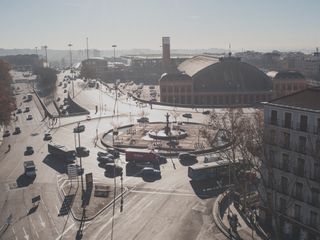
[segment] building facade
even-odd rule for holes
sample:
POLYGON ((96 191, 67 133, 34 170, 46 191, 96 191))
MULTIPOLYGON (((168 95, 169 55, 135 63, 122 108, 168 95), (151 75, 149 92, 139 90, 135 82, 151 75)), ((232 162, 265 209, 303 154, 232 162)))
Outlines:
POLYGON ((260 217, 266 224, 271 223, 273 228, 278 235, 280 235, 280 239, 299 239, 320 240, 320 100, 320 88, 311 88, 276 99, 264 104, 265 144, 265 157, 262 162, 261 171, 261 183, 260 187, 261 197, 261 206, 260 217))
POLYGON ((189 104, 201 106, 222 106, 237 105, 242 106, 253 105, 263 101, 269 101, 272 97, 272 81, 268 76, 258 69, 248 64, 243 62, 238 58, 232 57, 229 54, 229 57, 217 58, 210 56, 197 56, 186 60, 179 65, 176 73, 167 73, 162 75, 159 81, 160 89, 160 101, 172 104, 189 104))

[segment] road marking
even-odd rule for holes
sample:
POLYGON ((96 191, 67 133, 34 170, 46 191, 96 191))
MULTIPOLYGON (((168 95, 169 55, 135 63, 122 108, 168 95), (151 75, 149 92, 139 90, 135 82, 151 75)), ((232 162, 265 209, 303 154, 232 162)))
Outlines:
POLYGON ((44 229, 45 227, 45 222, 42 220, 41 215, 38 215, 40 220, 40 224, 41 224, 44 229))
POLYGON ((141 193, 155 194, 164 195, 168 195, 183 196, 195 197, 195 195, 194 194, 182 193, 167 192, 163 192, 149 191, 133 190, 130 192, 141 193))
POLYGON ((55 205, 56 211, 57 209, 57 211, 58 216, 60 212, 58 207, 56 206, 58 205, 55 205))
POLYGON ((61 237, 65 234, 71 229, 72 229, 72 227, 76 224, 74 223, 70 225, 63 233, 59 235, 56 239, 57 240, 61 239, 61 237))
POLYGON ((24 227, 23 226, 24 238, 27 240, 29 240, 29 236, 26 232, 24 227))

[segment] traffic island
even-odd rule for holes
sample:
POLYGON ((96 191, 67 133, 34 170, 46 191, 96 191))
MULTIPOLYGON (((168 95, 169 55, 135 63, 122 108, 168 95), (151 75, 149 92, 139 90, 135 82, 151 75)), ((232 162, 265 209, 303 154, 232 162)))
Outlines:
MULTIPOLYGON (((110 185, 103 184, 97 183, 93 183, 91 187, 84 187, 84 191, 81 190, 81 185, 76 182, 71 183, 69 180, 66 180, 60 188, 63 194, 63 201, 58 215, 67 215, 70 210, 74 218, 79 221, 89 221, 93 219, 97 216, 104 210, 113 204, 114 196, 114 187, 110 185)), ((126 189, 122 189, 118 187, 116 189, 115 198, 116 200, 123 195, 126 191, 126 189)))

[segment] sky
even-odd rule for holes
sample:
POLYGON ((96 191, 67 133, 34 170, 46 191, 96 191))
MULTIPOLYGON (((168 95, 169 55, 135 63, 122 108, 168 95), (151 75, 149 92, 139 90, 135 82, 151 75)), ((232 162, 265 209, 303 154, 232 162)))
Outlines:
POLYGON ((320 17, 319 11, 320 7, 320 0, 49 0, 0 0, 0 27, 1 31, 0 48, 33 48, 47 45, 49 49, 68 49, 68 44, 73 43, 73 49, 84 49, 86 45, 86 38, 89 38, 89 48, 108 50, 115 43, 118 49, 161 49, 161 36, 167 36, 171 37, 171 49, 200 49, 215 48, 228 49, 230 43, 232 49, 260 51, 314 49, 320 45, 320 33, 319 29, 320 17))

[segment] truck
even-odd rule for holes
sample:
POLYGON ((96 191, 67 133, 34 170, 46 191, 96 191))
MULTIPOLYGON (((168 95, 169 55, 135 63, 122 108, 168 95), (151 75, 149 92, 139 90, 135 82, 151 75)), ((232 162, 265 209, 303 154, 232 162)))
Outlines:
POLYGON ((125 153, 125 156, 126 162, 134 164, 146 164, 148 163, 155 164, 159 163, 159 159, 160 157, 156 151, 155 150, 143 149, 127 149, 125 153))
POLYGON ((24 161, 24 174, 29 177, 35 177, 36 175, 36 168, 34 163, 31 159, 30 161, 24 161))
POLYGON ((61 157, 72 160, 74 159, 76 155, 76 151, 75 150, 71 150, 66 147, 65 146, 53 143, 48 143, 48 152, 53 155, 57 157, 61 157))

